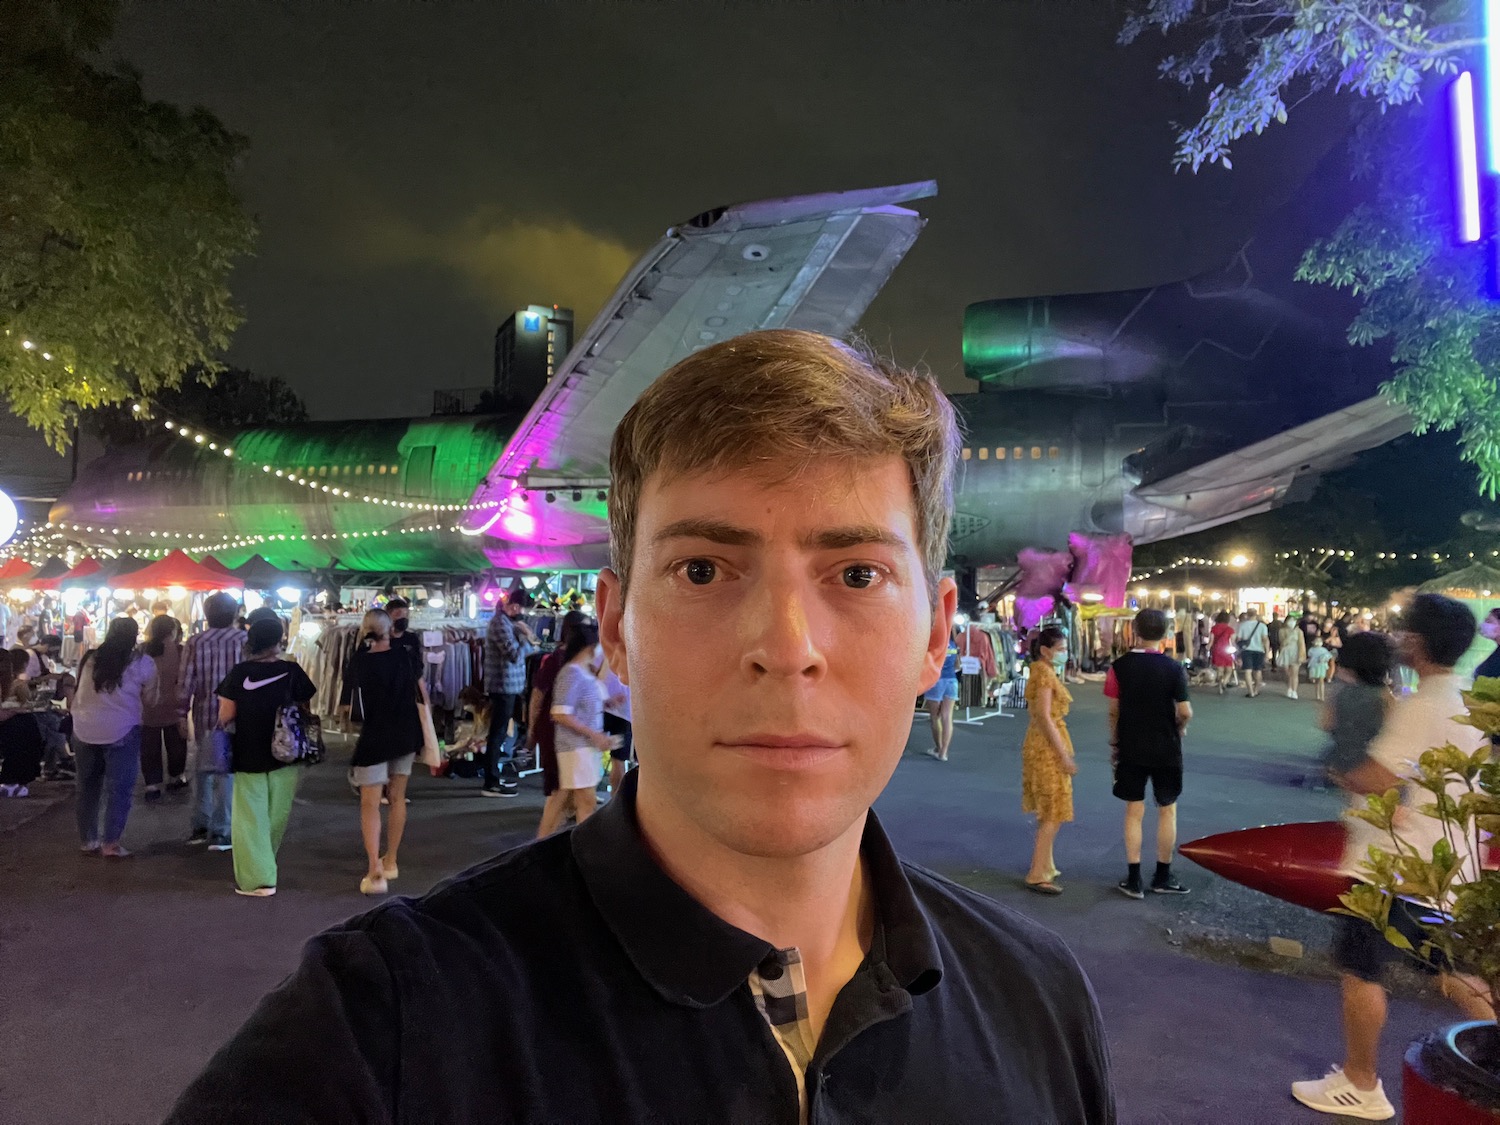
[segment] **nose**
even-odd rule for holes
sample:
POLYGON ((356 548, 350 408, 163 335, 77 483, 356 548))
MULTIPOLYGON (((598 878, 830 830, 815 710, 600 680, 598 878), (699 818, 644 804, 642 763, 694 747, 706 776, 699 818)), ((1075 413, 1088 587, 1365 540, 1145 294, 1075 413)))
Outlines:
POLYGON ((826 660, 816 639, 812 620, 809 613, 809 596, 793 578, 763 581, 755 597, 747 599, 747 629, 741 665, 752 679, 773 678, 817 680, 826 670, 826 660))

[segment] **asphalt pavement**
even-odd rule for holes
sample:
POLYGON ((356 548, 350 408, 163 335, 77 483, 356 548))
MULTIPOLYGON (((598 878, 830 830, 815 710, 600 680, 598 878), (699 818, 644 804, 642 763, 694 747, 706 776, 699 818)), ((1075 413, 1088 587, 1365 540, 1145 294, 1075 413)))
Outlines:
MULTIPOLYGON (((363 866, 356 811, 337 755, 305 778, 281 854, 280 891, 274 899, 232 895, 231 856, 185 847, 189 810, 182 794, 148 807, 138 800, 125 837, 136 858, 114 863, 79 856, 69 794, 40 784, 30 801, 0 801, 0 1122, 4 1125, 142 1125, 159 1120, 179 1091, 269 989, 293 967, 304 938, 370 905, 356 890, 363 866)), ((1109 1035, 1121 1122, 1160 1125, 1269 1125, 1324 1120, 1290 1100, 1289 1082, 1318 1075, 1341 1054, 1338 991, 1325 959, 1329 920, 1236 887, 1180 859, 1174 871, 1194 892, 1183 898, 1125 899, 1114 887, 1124 873, 1119 804, 1111 795, 1101 685, 1077 685, 1071 727, 1081 766, 1076 783, 1076 821, 1064 827, 1055 848, 1065 894, 1045 899, 1023 890, 1032 827, 1019 810, 1019 751, 1026 715, 959 727, 946 765, 922 754, 930 741, 925 717, 916 720, 905 759, 876 807, 901 853, 1042 921, 1068 940, 1093 981, 1109 1035), (1300 941, 1307 955, 1288 959, 1268 952, 1272 935, 1300 941)), ((1320 742, 1314 702, 1287 700, 1272 688, 1257 700, 1197 692, 1178 824, 1181 840, 1260 823, 1334 818, 1341 798, 1301 785, 1320 742)), ((518 799, 480 799, 476 781, 416 778, 399 891, 418 895, 444 877, 531 838, 541 811, 539 777, 525 780, 518 799)), ((1441 1001, 1404 982, 1392 1005, 1381 1063, 1389 1095, 1398 1100, 1401 1051, 1411 1039, 1454 1018, 1441 1001)))

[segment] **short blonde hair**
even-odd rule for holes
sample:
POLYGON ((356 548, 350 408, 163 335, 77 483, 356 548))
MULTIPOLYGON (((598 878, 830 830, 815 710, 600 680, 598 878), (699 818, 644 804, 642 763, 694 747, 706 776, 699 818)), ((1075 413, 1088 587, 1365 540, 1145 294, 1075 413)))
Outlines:
POLYGON ((368 641, 379 641, 388 638, 392 631, 392 619, 385 610, 378 608, 372 608, 366 612, 361 622, 357 640, 360 645, 368 641))
POLYGON ((930 593, 934 593, 945 558, 952 510, 953 476, 961 438, 954 409, 931 375, 899 368, 864 349, 817 333, 780 328, 741 335, 691 354, 661 376, 624 416, 612 439, 609 508, 611 556, 623 586, 628 587, 640 501, 646 481, 656 472, 676 476, 741 468, 771 470, 776 478, 790 478, 820 458, 901 456, 909 468, 918 541, 930 593))

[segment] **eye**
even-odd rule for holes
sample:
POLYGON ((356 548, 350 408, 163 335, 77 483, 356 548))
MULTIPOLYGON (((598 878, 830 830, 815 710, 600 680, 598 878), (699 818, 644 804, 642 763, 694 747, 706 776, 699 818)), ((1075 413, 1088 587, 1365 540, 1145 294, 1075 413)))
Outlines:
POLYGON ((689 582, 695 585, 707 585, 712 583, 717 574, 717 569, 713 563, 704 559, 695 559, 687 562, 682 568, 682 572, 689 582))
POLYGON ((843 581, 846 586, 853 589, 867 589, 876 584, 880 577, 880 573, 877 567, 862 564, 849 566, 844 568, 842 574, 843 581))

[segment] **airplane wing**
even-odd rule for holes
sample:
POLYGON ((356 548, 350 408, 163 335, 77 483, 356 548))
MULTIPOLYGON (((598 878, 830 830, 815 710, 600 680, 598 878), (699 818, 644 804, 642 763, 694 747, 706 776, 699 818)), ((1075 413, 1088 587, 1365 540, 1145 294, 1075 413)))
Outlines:
POLYGON ((1161 480, 1137 486, 1126 493, 1126 524, 1137 543, 1147 543, 1200 531, 1310 495, 1321 474, 1345 465, 1355 454, 1379 446, 1410 430, 1412 418, 1405 408, 1377 395, 1161 480))
POLYGON ((936 183, 929 181, 890 187, 749 203, 713 210, 671 229, 634 266, 564 360, 473 497, 475 524, 462 530, 539 546, 603 542, 605 512, 597 491, 607 487, 609 442, 622 416, 652 382, 682 358, 713 343, 754 330, 787 326, 841 336, 853 327, 914 242, 926 220, 898 204, 935 195, 936 183))

